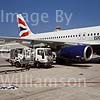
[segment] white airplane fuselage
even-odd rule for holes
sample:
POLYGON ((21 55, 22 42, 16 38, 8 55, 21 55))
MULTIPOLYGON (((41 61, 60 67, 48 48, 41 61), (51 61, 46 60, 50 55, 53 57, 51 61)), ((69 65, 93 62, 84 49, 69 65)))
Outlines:
POLYGON ((26 37, 22 37, 22 39, 26 38, 24 39, 36 40, 34 39, 38 40, 57 42, 61 42, 67 44, 82 44, 95 45, 99 45, 100 43, 100 26, 97 26, 93 27, 81 28, 75 29, 63 30, 51 32, 36 34, 31 34, 26 37))

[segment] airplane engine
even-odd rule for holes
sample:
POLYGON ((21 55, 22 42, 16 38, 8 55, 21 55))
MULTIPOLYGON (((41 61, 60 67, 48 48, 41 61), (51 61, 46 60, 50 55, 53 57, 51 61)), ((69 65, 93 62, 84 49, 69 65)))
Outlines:
POLYGON ((70 59, 79 59, 87 61, 91 59, 93 54, 93 50, 91 46, 83 45, 76 45, 78 46, 73 46, 65 47, 59 50, 58 55, 58 56, 70 59))

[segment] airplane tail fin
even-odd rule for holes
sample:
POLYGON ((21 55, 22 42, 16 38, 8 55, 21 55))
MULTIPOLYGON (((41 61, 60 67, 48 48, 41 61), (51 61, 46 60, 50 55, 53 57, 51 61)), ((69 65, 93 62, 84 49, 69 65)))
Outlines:
POLYGON ((19 32, 19 37, 22 38, 26 37, 32 34, 32 33, 26 22, 22 16, 21 14, 17 14, 17 19, 19 31, 20 33, 19 32))

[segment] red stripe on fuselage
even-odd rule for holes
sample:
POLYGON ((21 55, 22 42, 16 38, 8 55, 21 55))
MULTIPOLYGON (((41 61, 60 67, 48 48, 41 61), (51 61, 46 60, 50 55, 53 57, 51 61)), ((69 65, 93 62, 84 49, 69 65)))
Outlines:
POLYGON ((25 22, 19 18, 18 19, 18 24, 22 24, 22 25, 26 26, 25 22))

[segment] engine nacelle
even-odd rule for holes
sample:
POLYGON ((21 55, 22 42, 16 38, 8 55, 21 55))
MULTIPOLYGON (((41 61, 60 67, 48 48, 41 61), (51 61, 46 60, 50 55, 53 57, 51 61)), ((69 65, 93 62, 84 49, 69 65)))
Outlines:
POLYGON ((91 46, 83 45, 79 45, 75 46, 71 46, 62 48, 58 53, 58 57, 59 56, 71 59, 81 59, 87 61, 91 59, 93 54, 93 50, 91 46))

